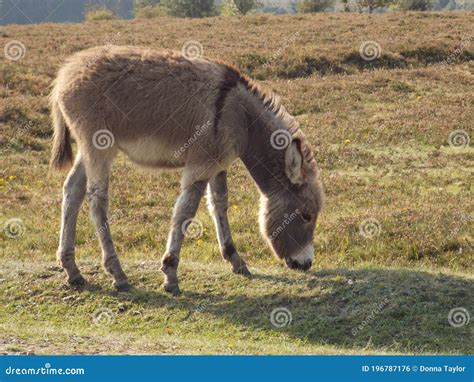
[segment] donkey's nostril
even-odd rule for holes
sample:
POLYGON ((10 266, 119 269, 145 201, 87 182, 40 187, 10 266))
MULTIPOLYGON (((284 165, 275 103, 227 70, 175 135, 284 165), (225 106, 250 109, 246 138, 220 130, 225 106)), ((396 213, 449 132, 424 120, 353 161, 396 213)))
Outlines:
POLYGON ((291 269, 301 270, 305 271, 309 269, 312 265, 312 261, 310 260, 304 261, 306 262, 301 263, 297 261, 293 260, 289 259, 291 260, 286 260, 286 262, 287 266, 291 269))
POLYGON ((291 269, 298 269, 298 265, 297 261, 291 260, 292 259, 287 259, 286 262, 287 266, 291 269))
POLYGON ((302 264, 300 269, 304 270, 305 271, 309 270, 310 269, 312 265, 312 261, 308 260, 308 261, 302 264))

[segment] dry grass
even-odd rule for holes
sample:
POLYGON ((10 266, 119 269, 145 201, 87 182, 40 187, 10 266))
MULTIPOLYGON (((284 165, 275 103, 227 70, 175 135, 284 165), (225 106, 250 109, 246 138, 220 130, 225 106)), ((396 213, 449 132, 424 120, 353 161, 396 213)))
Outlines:
MULTIPOLYGON (((19 40, 27 47, 25 57, 13 63, 2 58, 0 77, 0 147, 3 165, 0 174, 1 224, 12 218, 21 218, 27 230, 18 240, 0 236, 0 303, 8 308, 0 314, 0 348, 8 352, 109 352, 111 343, 117 344, 116 352, 237 353, 438 353, 472 353, 472 346, 464 341, 470 327, 453 329, 446 321, 449 310, 459 305, 473 312, 472 297, 473 243, 472 234, 473 148, 454 149, 447 144, 450 132, 463 129, 472 136, 473 105, 472 44, 474 12, 451 13, 417 13, 373 15, 337 14, 293 16, 257 16, 187 20, 164 18, 157 20, 105 21, 92 24, 10 26, 0 28, 0 48, 12 40, 19 40), (153 264, 163 253, 172 206, 179 187, 179 173, 142 174, 121 156, 113 172, 111 212, 116 215, 112 225, 117 247, 138 289, 129 295, 116 295, 108 289, 74 293, 62 287, 62 275, 49 266, 54 259, 59 221, 62 175, 46 178, 51 131, 47 98, 49 84, 67 55, 92 46, 110 43, 151 46, 179 50, 186 40, 200 40, 205 55, 230 61, 281 95, 288 110, 297 117, 313 146, 326 188, 327 203, 315 237, 318 248, 316 269, 305 276, 277 266, 256 229, 258 195, 241 163, 231 167, 231 222, 238 247, 258 277, 250 282, 230 275, 220 263, 212 223, 202 207, 197 216, 205 224, 202 238, 186 242, 183 251, 183 297, 172 301, 159 290, 161 275, 153 264), (108 337, 94 335, 89 316, 100 306, 110 307, 119 318, 108 337), (297 322, 285 330, 275 330, 267 321, 272 306, 289 306, 297 322), (392 302, 363 333, 352 338, 350 332, 378 302, 387 298, 392 302), (359 50, 362 41, 375 40, 382 48, 380 59, 369 62, 360 59, 359 50), (381 234, 368 240, 359 233, 360 224, 368 218, 380 222, 381 234), (177 304, 180 314, 192 314, 194 319, 168 324, 169 304, 177 304), (192 313, 202 301, 210 303, 210 313, 192 313), (122 315, 119 308, 122 303, 133 307, 122 315), (41 322, 49 324, 48 334, 41 333, 41 322)), ((108 281, 97 269, 99 251, 85 205, 78 226, 78 256, 92 282, 102 285, 108 281)))

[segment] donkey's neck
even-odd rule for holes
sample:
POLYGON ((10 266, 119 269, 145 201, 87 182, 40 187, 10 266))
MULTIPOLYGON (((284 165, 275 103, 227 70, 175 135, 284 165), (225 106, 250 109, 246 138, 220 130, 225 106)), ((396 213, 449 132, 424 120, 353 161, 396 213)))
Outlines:
POLYGON ((284 156, 285 150, 278 150, 271 146, 271 136, 274 130, 269 126, 264 125, 259 115, 250 116, 251 124, 248 129, 248 135, 247 146, 241 155, 241 159, 260 190, 264 195, 268 195, 285 185, 288 181, 284 171, 284 156))

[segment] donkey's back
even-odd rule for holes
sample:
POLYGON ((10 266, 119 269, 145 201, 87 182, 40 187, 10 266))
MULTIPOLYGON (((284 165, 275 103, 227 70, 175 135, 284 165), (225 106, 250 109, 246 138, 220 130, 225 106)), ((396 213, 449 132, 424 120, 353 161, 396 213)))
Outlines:
POLYGON ((136 163, 150 167, 181 167, 191 158, 194 162, 223 161, 223 149, 231 154, 235 149, 216 144, 216 139, 226 143, 232 141, 229 131, 218 132, 214 123, 217 111, 216 104, 228 67, 222 64, 204 59, 188 59, 177 53, 131 47, 106 47, 93 48, 74 55, 60 71, 55 82, 51 100, 57 140, 53 153, 53 167, 64 167, 72 158, 69 152, 61 158, 61 153, 54 154, 54 150, 65 150, 64 139, 64 123, 68 126, 78 144, 79 150, 83 156, 113 156, 118 149, 122 150, 136 163), (199 141, 196 145, 190 144, 199 141))

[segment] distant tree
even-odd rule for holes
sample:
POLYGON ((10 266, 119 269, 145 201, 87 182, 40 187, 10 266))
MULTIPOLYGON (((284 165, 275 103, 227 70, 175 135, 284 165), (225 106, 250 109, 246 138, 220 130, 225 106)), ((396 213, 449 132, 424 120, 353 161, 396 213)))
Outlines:
POLYGON ((458 10, 459 9, 470 10, 474 10, 474 0, 455 0, 455 2, 458 10))
POLYGON ((433 6, 432 0, 398 0, 397 3, 397 8, 401 10, 407 10, 424 11, 432 10, 433 6))
POLYGON ((220 8, 220 14, 224 16, 235 16, 240 14, 238 9, 233 0, 224 0, 221 5, 220 8))
POLYGON ((112 20, 117 18, 117 17, 112 11, 104 7, 100 7, 96 6, 89 8, 86 12, 85 17, 86 21, 93 21, 112 20))
POLYGON ((151 6, 158 5, 160 4, 160 0, 134 0, 134 7, 135 9, 147 6, 151 6))
POLYGON ((245 15, 253 11, 262 6, 261 2, 257 0, 224 0, 221 5, 220 10, 221 14, 225 16, 240 15, 245 15))
POLYGON ((370 13, 377 9, 386 7, 390 5, 394 0, 342 0, 343 5, 346 12, 362 12, 365 8, 370 13))
POLYGON ((161 5, 160 4, 161 0, 134 0, 134 10, 133 10, 135 18, 148 18, 163 17, 168 15, 168 9, 161 5))
POLYGON ((364 10, 359 2, 359 0, 342 0, 342 4, 344 12, 361 12, 364 10))
POLYGON ((263 7, 263 3, 258 0, 234 0, 241 14, 246 14, 249 12, 254 11, 259 8, 263 7))
POLYGON ((302 13, 306 13, 321 12, 333 4, 334 0, 300 0, 302 1, 298 2, 297 7, 298 12, 302 13))
POLYGON ((215 15, 214 0, 162 0, 160 4, 167 8, 170 15, 180 17, 203 17, 215 15))

